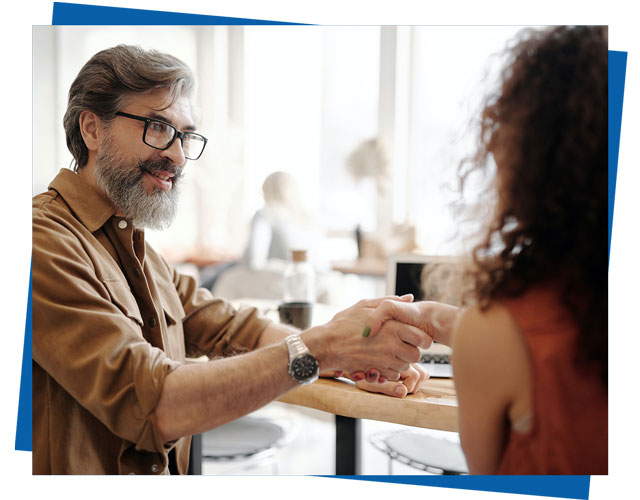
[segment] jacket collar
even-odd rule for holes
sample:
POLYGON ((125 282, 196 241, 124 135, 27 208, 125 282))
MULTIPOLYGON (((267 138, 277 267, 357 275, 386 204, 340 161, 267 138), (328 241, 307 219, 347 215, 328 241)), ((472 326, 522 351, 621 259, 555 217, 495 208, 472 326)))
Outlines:
POLYGON ((107 196, 102 192, 90 185, 74 172, 68 169, 61 169, 57 176, 50 182, 49 189, 55 190, 64 200, 69 206, 79 220, 89 231, 94 232, 104 225, 109 218, 116 214, 116 209, 107 196))

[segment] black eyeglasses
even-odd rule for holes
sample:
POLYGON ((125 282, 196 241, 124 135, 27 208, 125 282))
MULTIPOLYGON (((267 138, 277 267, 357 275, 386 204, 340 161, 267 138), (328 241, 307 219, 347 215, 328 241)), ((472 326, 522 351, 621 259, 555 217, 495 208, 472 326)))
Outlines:
POLYGON ((168 123, 160 120, 134 115, 122 112, 116 112, 116 115, 145 122, 142 140, 146 145, 159 150, 165 150, 171 147, 176 138, 180 138, 185 159, 196 160, 201 156, 208 141, 205 137, 199 134, 191 132, 180 132, 175 127, 168 123))

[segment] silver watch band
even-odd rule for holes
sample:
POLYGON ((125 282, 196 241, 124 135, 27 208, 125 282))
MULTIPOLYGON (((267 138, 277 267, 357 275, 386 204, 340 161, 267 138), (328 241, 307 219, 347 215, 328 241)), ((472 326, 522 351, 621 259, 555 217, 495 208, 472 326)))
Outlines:
POLYGON ((299 334, 292 334, 285 339, 289 354, 289 359, 291 360, 299 356, 310 352, 306 345, 301 338, 299 334))

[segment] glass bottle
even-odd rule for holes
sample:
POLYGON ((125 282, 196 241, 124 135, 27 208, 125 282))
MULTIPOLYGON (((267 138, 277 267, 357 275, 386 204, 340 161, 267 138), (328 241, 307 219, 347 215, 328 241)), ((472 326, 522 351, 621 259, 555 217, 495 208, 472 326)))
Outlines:
POLYGON ((284 302, 298 302, 315 303, 315 273, 313 267, 307 260, 307 250, 293 250, 291 260, 287 265, 284 271, 284 302))

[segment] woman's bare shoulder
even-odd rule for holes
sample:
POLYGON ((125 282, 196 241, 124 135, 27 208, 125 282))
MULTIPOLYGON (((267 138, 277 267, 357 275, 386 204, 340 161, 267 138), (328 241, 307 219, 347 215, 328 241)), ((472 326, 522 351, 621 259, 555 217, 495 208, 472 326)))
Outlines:
POLYGON ((454 377, 465 379, 473 379, 484 384, 490 384, 491 388, 501 394, 508 402, 512 402, 517 394, 521 392, 528 372, 528 353, 520 329, 506 307, 496 300, 487 308, 483 310, 478 305, 467 308, 463 313, 454 333, 453 343, 454 377))
POLYGON ((457 326, 453 341, 454 345, 458 344, 462 347, 472 346, 493 351, 498 345, 520 335, 518 326, 506 307, 497 301, 493 301, 485 310, 477 305, 469 307, 463 311, 457 326))

